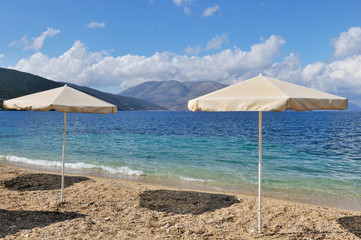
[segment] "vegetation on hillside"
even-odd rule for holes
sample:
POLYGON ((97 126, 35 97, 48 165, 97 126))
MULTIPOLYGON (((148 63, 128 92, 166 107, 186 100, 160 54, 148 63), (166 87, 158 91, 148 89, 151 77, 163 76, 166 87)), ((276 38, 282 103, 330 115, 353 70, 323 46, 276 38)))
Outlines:
POLYGON ((14 98, 33 93, 50 89, 62 86, 62 84, 54 81, 48 80, 44 78, 35 75, 29 74, 14 70, 2 68, 0 68, 0 110, 3 109, 3 101, 9 99, 14 98))
MULTIPOLYGON (((63 86, 65 83, 56 82, 51 80, 46 79, 42 77, 27 73, 9 69, 0 68, 0 110, 3 110, 3 101, 9 99, 18 97, 63 86)), ((95 90, 90 88, 78 86, 73 84, 67 84, 70 86, 77 89, 101 99, 117 106, 119 110, 165 110, 165 108, 159 106, 153 103, 142 100, 129 97, 125 97, 114 94, 107 93, 95 90)))

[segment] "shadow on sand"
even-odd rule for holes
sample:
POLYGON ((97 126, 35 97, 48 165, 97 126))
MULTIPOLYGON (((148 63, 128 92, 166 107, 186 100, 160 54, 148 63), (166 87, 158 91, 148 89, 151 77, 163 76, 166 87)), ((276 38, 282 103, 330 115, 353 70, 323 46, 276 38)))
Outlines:
POLYGON ((0 228, 0 239, 10 234, 14 234, 20 231, 33 229, 39 227, 44 227, 51 224, 63 221, 70 220, 77 218, 85 217, 86 215, 79 214, 74 212, 64 212, 42 211, 22 211, 24 210, 16 211, 4 210, 0 209, 0 217, 1 221, 0 228))
POLYGON ((140 194, 140 206, 146 208, 160 212, 163 212, 179 214, 190 214, 199 215, 206 212, 210 212, 219 209, 227 207, 240 202, 234 196, 221 194, 213 194, 200 192, 190 191, 159 190, 154 190, 152 191, 145 191, 140 194))
POLYGON ((356 236, 360 238, 361 238, 361 216, 350 216, 348 217, 343 217, 339 219, 338 218, 338 223, 345 229, 352 233, 356 236))
MULTIPOLYGON (((296 232, 280 233, 271 233, 263 235, 265 236, 272 236, 272 238, 280 238, 280 239, 284 238, 305 239, 329 239, 328 234, 341 234, 345 232, 343 231, 338 232, 334 231, 335 232, 329 231, 315 231, 312 229, 305 229, 305 231, 296 232)), ((361 216, 350 216, 348 217, 343 217, 338 219, 337 222, 347 231, 355 235, 356 237, 361 238, 361 216)))
MULTIPOLYGON (((10 190, 23 191, 49 190, 61 189, 61 175, 51 174, 45 174, 41 173, 39 174, 28 174, 20 176, 4 182, 3 183, 6 188, 10 190)), ((76 176, 65 176, 64 181, 64 186, 65 188, 79 182, 90 180, 90 179, 86 177, 76 176)))

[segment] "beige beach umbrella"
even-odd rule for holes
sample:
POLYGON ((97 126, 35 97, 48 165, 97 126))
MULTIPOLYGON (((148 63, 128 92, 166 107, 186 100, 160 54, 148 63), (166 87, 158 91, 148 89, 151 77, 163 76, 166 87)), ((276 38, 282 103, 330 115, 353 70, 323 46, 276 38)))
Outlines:
POLYGON ((6 109, 26 110, 33 111, 44 111, 55 110, 64 113, 63 138, 62 167, 61 194, 61 202, 63 202, 64 180, 65 149, 66 135, 66 113, 100 113, 104 114, 109 113, 117 113, 117 108, 115 105, 111 104, 65 85, 65 86, 28 95, 4 101, 3 104, 6 109))
POLYGON ((343 110, 348 108, 348 99, 294 84, 260 75, 247 80, 194 99, 188 102, 188 108, 192 111, 259 111, 259 165, 259 185, 258 192, 259 196, 258 217, 258 232, 261 233, 261 193, 262 171, 262 111, 282 111, 289 109, 298 111, 317 110, 343 110))

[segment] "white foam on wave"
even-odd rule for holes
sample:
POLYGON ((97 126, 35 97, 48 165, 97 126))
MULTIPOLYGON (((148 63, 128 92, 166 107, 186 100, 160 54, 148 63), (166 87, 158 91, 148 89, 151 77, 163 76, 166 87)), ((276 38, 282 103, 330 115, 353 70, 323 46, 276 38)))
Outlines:
POLYGON ((135 175, 139 176, 144 174, 143 172, 138 170, 134 170, 126 166, 121 166, 123 167, 102 167, 102 169, 107 171, 113 174, 121 173, 122 174, 131 175, 135 175))
POLYGON ((180 176, 181 179, 186 181, 199 182, 209 182, 207 180, 199 179, 188 177, 186 177, 180 176))
POLYGON ((57 162, 56 162, 45 160, 37 159, 39 160, 29 159, 24 157, 12 156, 2 156, 6 161, 15 162, 24 163, 32 165, 42 166, 49 167, 61 167, 61 163, 57 162))
MULTIPOLYGON (((142 171, 138 170, 134 170, 126 166, 118 167, 99 166, 94 164, 78 162, 79 163, 65 163, 65 167, 67 168, 76 169, 88 169, 101 170, 109 172, 111 174, 135 175, 139 176, 144 174, 142 171)), ((29 159, 24 157, 12 156, 4 156, 0 155, 0 159, 3 159, 10 162, 24 163, 26 164, 45 167, 61 167, 62 163, 60 162, 52 161, 37 159, 38 160, 33 159, 29 159)))

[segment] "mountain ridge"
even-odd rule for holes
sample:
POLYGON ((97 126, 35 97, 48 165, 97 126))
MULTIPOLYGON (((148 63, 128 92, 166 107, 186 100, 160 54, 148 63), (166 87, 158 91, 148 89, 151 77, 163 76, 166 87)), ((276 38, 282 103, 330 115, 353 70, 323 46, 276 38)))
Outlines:
MULTIPOLYGON (((181 82, 173 80, 169 81, 150 81, 132 87, 123 91, 118 94, 113 94, 100 91, 88 87, 62 82, 57 82, 32 74, 11 69, 0 68, 0 110, 3 110, 3 100, 14 98, 41 91, 63 86, 65 83, 74 88, 113 104, 117 106, 120 111, 125 110, 187 110, 187 102, 191 99, 198 97, 217 90, 227 86, 223 84, 211 81, 197 82, 195 81, 181 82)), ((348 111, 361 111, 361 107, 350 102, 348 111)))
POLYGON ((119 111, 126 110, 166 110, 165 108, 153 103, 148 102, 143 100, 129 97, 121 96, 117 94, 113 94, 100 91, 87 87, 77 85, 69 83, 57 82, 32 74, 11 69, 0 68, 0 110, 3 110, 3 101, 5 100, 14 98, 30 94, 55 88, 63 86, 65 84, 93 96, 113 104, 117 106, 119 111))
MULTIPOLYGON (((158 104, 159 105, 167 108, 170 110, 187 110, 187 102, 190 100, 217 90, 228 86, 228 85, 217 83, 219 82, 207 81, 201 82, 195 81, 181 82, 173 80, 168 81, 151 81, 142 83, 129 88, 119 93, 120 94, 125 96, 129 96, 141 99, 158 104)), ((349 102, 348 111, 361 111, 361 107, 356 104, 349 102)))
POLYGON ((187 102, 192 99, 220 89, 226 87, 227 85, 212 81, 195 81, 181 82, 173 80, 168 81, 151 81, 145 82, 129 88, 119 93, 120 95, 132 97, 142 99, 146 101, 152 102, 164 107, 170 110, 187 110, 187 102))

